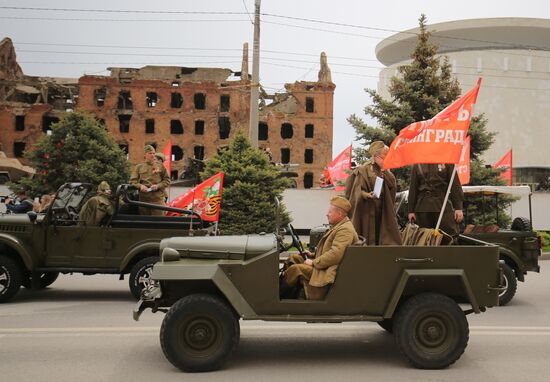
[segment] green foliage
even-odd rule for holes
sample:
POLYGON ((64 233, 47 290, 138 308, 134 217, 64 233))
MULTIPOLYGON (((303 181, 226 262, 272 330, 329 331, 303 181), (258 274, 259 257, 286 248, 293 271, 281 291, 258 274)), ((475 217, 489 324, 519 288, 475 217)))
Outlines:
POLYGON ((35 176, 31 179, 25 178, 13 185, 13 189, 24 188, 28 190, 34 195, 56 191, 64 182, 84 182, 91 183, 97 186, 102 180, 106 180, 113 188, 128 181, 129 175, 129 168, 126 156, 103 126, 90 115, 79 112, 67 114, 62 120, 52 126, 52 134, 43 136, 25 155, 36 172, 35 176))
MULTIPOLYGON (((206 179, 221 171, 225 173, 224 178, 219 227, 223 234, 242 234, 266 232, 274 232, 276 225, 276 211, 274 199, 276 197, 282 200, 282 192, 286 188, 288 180, 280 176, 279 171, 269 161, 268 157, 263 151, 253 148, 248 140, 240 130, 227 150, 222 151, 207 161, 205 169, 201 174, 202 179, 206 179)), ((282 208, 280 212, 281 224, 286 224, 290 221, 288 213, 282 208)))
POLYGON ((545 231, 540 231, 539 230, 538 235, 540 235, 542 239, 542 246, 545 247, 550 247, 550 233, 545 231))
MULTIPOLYGON (((446 56, 436 57, 438 46, 430 42, 431 33, 426 30, 426 16, 422 15, 419 20, 420 31, 417 44, 411 55, 411 63, 398 67, 398 76, 391 77, 388 89, 390 99, 383 98, 376 90, 366 89, 373 103, 365 108, 365 113, 376 121, 377 125, 370 125, 353 113, 347 120, 356 129, 356 139, 361 145, 354 149, 355 163, 362 163, 367 159, 366 150, 371 142, 381 139, 389 146, 401 129, 414 122, 430 119, 459 97, 461 93, 460 85, 452 75, 451 68, 446 56)), ((486 128, 487 118, 483 114, 472 117, 469 132, 471 139, 471 176, 470 185, 503 185, 498 176, 502 170, 488 168, 481 162, 480 157, 494 142, 496 133, 488 132, 486 128)), ((396 176, 399 190, 409 189, 410 167, 403 167, 391 170, 396 176)), ((509 224, 510 219, 504 212, 513 199, 502 197, 499 201, 499 222, 509 224)), ((483 209, 479 200, 469 204, 475 208, 469 216, 473 219, 481 219, 480 213, 483 209)), ((493 210, 492 215, 496 220, 496 214, 493 210)))

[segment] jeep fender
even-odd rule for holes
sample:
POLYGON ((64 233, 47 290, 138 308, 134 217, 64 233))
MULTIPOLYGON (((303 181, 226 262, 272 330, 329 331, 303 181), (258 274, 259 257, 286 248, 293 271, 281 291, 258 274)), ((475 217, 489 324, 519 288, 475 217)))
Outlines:
POLYGON ((386 319, 392 318, 409 280, 415 277, 441 277, 441 276, 457 278, 461 280, 468 299, 475 313, 480 313, 481 311, 464 270, 460 269, 405 269, 403 272, 389 303, 384 312, 383 317, 386 319))
POLYGON ((223 271, 217 264, 206 264, 203 262, 195 264, 173 262, 163 263, 158 263, 154 266, 152 277, 155 280, 183 280, 187 281, 194 280, 201 280, 212 281, 217 288, 225 297, 239 316, 246 319, 257 317, 255 312, 223 271))
POLYGON ((27 270, 31 270, 35 268, 35 263, 28 249, 22 241, 12 236, 5 234, 0 234, 0 243, 1 243, 11 248, 16 251, 25 266, 27 270))
POLYGON ((120 265, 119 271, 123 272, 132 261, 135 257, 142 253, 149 252, 154 252, 156 256, 160 256, 159 250, 160 246, 160 240, 158 241, 148 241, 139 243, 131 248, 131 249, 125 256, 122 261, 120 265))
POLYGON ((525 270, 523 263, 515 253, 511 250, 505 247, 499 245, 499 258, 505 261, 509 266, 515 270, 516 278, 523 283, 525 270))

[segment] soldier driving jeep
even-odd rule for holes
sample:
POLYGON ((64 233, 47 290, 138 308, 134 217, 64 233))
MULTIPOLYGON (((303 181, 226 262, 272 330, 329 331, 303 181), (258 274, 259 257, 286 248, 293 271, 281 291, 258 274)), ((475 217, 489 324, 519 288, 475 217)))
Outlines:
POLYGON ((358 240, 358 236, 347 215, 352 206, 348 200, 339 196, 331 199, 327 215, 328 221, 331 227, 322 237, 315 252, 304 251, 305 257, 300 254, 293 254, 287 261, 287 269, 281 274, 280 285, 280 298, 296 298, 300 288, 300 284, 303 285, 306 299, 311 300, 322 300, 328 292, 330 285, 334 283, 338 267, 344 255, 346 248, 358 240))

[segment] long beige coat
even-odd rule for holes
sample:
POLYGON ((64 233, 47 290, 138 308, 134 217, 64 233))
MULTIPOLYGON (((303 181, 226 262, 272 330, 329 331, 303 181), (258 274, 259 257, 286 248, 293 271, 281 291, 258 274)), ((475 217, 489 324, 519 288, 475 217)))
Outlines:
POLYGON ((322 287, 334 283, 338 267, 344 255, 346 248, 358 240, 357 234, 350 220, 346 217, 327 231, 318 243, 313 262, 313 269, 311 277, 308 284, 315 287, 322 287))

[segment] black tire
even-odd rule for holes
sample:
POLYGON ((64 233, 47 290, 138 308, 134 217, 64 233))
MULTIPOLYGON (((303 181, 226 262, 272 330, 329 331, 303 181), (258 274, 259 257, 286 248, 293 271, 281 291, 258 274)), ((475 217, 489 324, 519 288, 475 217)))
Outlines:
POLYGON ((505 264, 501 264, 503 272, 503 278, 502 283, 507 289, 499 294, 499 306, 505 306, 511 301, 515 294, 517 289, 517 281, 515 273, 513 269, 509 265, 505 264))
POLYGON ((155 256, 150 256, 152 257, 147 257, 137 262, 132 268, 130 273, 129 282, 129 287, 132 294, 136 299, 140 299, 141 295, 141 291, 150 284, 152 280, 151 278, 153 266, 157 261, 158 263, 159 258, 155 256))
POLYGON ((0 255, 0 303, 6 302, 12 299, 16 295, 20 288, 22 280, 22 272, 20 267, 15 261, 8 257, 4 255, 0 255))
POLYGON ((221 368, 228 359, 238 344, 240 335, 240 329, 237 316, 227 304, 215 296, 204 294, 193 294, 185 297, 176 302, 167 313, 161 326, 160 337, 161 346, 166 357, 172 364, 183 371, 190 372, 213 371, 221 368))
POLYGON ((467 320, 463 312, 455 301, 444 295, 432 293, 424 293, 412 297, 403 304, 397 313, 394 328, 394 333, 397 346, 414 367, 424 369, 441 369, 453 364, 463 354, 469 339, 469 329, 467 320))
POLYGON ((512 230, 519 231, 531 231, 531 223, 529 219, 524 217, 516 217, 513 221, 511 227, 512 230))
MULTIPOLYGON (((59 276, 59 272, 44 272, 46 273, 41 273, 40 278, 40 280, 39 289, 43 289, 53 284, 59 276)), ((22 285, 26 288, 31 288, 32 284, 32 276, 29 275, 28 277, 24 277, 22 281, 22 285)))
POLYGON ((385 319, 382 321, 378 321, 377 324, 386 331, 391 334, 392 332, 393 334, 393 319, 385 319))

